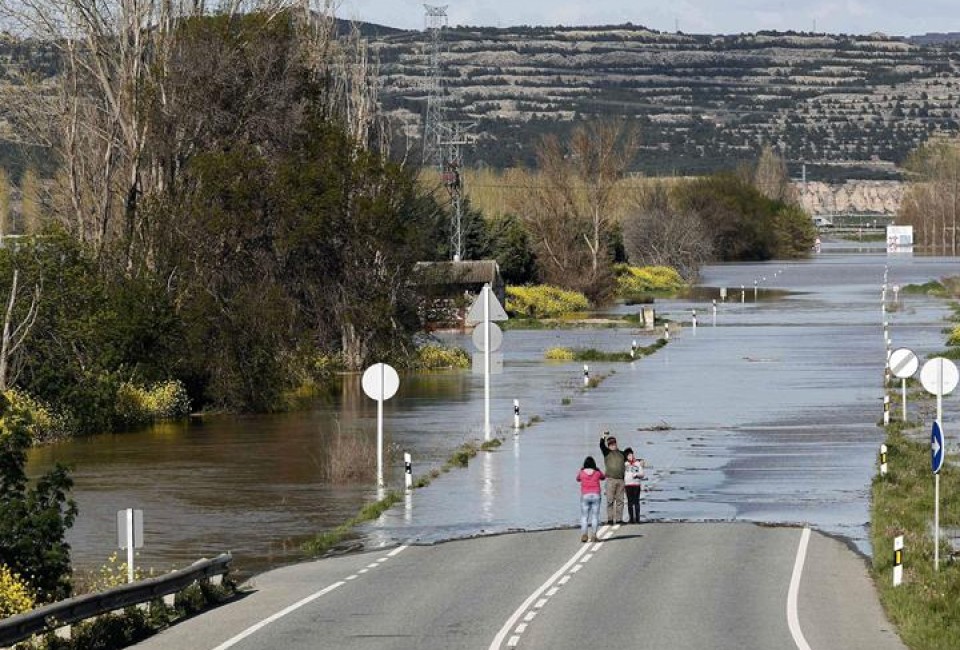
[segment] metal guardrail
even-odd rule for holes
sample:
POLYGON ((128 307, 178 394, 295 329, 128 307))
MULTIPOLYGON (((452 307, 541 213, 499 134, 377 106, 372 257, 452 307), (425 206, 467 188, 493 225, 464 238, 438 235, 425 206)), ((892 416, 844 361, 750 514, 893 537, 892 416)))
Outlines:
POLYGON ((83 595, 46 605, 37 609, 0 620, 0 647, 5 647, 39 634, 108 612, 157 599, 182 590, 199 580, 226 573, 232 560, 230 552, 214 558, 201 560, 188 567, 165 575, 120 586, 100 593, 83 595))

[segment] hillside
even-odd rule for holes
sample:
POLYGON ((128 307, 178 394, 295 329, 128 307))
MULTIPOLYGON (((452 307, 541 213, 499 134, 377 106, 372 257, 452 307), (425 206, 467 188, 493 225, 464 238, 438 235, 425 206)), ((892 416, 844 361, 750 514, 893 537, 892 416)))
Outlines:
MULTIPOLYGON (((723 36, 662 33, 629 24, 609 27, 505 28, 452 28, 443 31, 443 66, 450 116, 477 121, 479 139, 468 160, 497 167, 533 162, 532 145, 542 133, 565 131, 575 121, 586 116, 629 116, 641 124, 644 142, 639 168, 649 173, 699 173, 753 158, 762 142, 773 143, 790 162, 808 161, 808 180, 827 180, 852 177, 879 179, 899 177, 896 168, 915 146, 935 134, 955 134, 960 128, 960 45, 947 35, 931 35, 914 39, 801 33, 760 33, 723 36)), ((383 72, 383 103, 411 136, 419 133, 425 95, 426 33, 406 31, 374 41, 383 72)), ((791 164, 791 173, 799 177, 799 165, 791 164)))

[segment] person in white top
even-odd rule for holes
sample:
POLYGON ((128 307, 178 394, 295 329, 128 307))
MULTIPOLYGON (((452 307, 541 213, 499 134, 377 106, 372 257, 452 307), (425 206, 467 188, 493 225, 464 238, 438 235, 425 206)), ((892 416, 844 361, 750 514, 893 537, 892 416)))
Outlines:
POLYGON ((624 481, 629 519, 628 523, 639 523, 640 519, 639 508, 639 502, 644 474, 645 460, 636 458, 632 448, 628 448, 624 450, 625 458, 626 456, 624 468, 624 481))

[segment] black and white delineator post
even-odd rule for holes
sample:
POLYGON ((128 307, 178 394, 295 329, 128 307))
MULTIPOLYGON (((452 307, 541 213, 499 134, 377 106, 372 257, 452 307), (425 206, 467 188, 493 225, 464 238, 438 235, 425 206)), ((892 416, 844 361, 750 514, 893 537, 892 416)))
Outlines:
POLYGON ((886 476, 888 469, 887 459, 888 449, 886 444, 881 444, 879 454, 879 468, 881 476, 886 476))
POLYGON ((587 364, 584 364, 583 369, 583 383, 584 387, 589 387, 589 369, 587 364))
POLYGON ((520 404, 519 400, 515 399, 513 407, 514 421, 514 429, 519 431, 520 427, 520 404))
POLYGON ((924 389, 937 396, 937 418, 933 425, 931 436, 931 463, 935 478, 934 537, 934 567, 937 572, 939 568, 939 472, 946 454, 944 437, 942 431, 942 396, 951 393, 956 387, 960 379, 960 375, 955 364, 950 360, 940 357, 936 357, 927 361, 920 370, 920 379, 924 389))
POLYGON ((135 548, 143 548, 143 510, 127 509, 117 511, 118 545, 121 550, 126 549, 127 553, 127 564, 128 582, 133 583, 135 578, 134 563, 134 554, 135 548))
MULTIPOLYGON (((473 339, 474 345, 483 352, 482 370, 484 377, 484 439, 489 440, 491 436, 490 417, 490 374, 502 372, 502 354, 498 354, 492 359, 492 354, 502 345, 502 330, 491 321, 506 321, 508 317, 503 307, 492 291, 491 285, 487 283, 483 287, 480 294, 474 302, 467 314, 465 322, 470 325, 481 325, 473 331, 473 339)), ((475 358, 474 367, 474 372, 478 372, 475 358)))
POLYGON ((410 490, 412 487, 412 458, 410 453, 406 452, 404 454, 405 487, 406 490, 410 490))
POLYGON ((395 369, 387 364, 381 363, 376 363, 365 370, 362 377, 362 388, 368 397, 377 401, 377 485, 381 490, 384 486, 383 463, 383 402, 395 395, 399 387, 399 378, 395 369))
POLYGON ((713 299, 712 306, 712 324, 715 328, 716 325, 717 317, 717 303, 716 299, 713 299))
POLYGON ((907 379, 913 376, 919 368, 919 362, 916 354, 906 348, 899 348, 890 352, 888 359, 888 367, 894 375, 902 380, 902 419, 905 423, 907 419, 907 379))
POLYGON ((894 555, 893 578, 893 586, 899 586, 902 582, 902 571, 904 540, 904 536, 901 535, 894 538, 894 555))

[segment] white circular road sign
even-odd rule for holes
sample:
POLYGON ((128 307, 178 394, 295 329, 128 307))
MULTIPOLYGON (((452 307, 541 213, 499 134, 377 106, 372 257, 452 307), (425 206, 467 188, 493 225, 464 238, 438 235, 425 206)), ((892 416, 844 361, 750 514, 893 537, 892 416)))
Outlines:
POLYGON ((934 395, 941 396, 951 393, 956 387, 960 378, 960 373, 955 365, 951 360, 940 357, 936 357, 927 361, 920 370, 920 380, 925 390, 934 395))
POLYGON ((389 399, 395 395, 399 387, 399 377, 395 369, 388 364, 378 363, 367 368, 364 372, 362 378, 362 387, 365 393, 369 398, 380 401, 389 399))
POLYGON ((911 377, 916 373, 919 367, 919 362, 917 356, 910 350, 906 348, 900 348, 893 351, 889 354, 888 366, 894 375, 899 378, 904 379, 911 377))
MULTIPOLYGON (((503 334, 501 328, 495 323, 489 322, 490 332, 490 338, 491 352, 498 350, 502 346, 503 334)), ((484 343, 484 324, 482 323, 475 327, 472 333, 472 339, 474 344, 479 351, 485 352, 484 343)))

